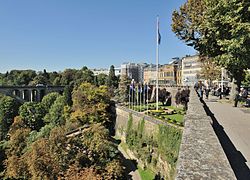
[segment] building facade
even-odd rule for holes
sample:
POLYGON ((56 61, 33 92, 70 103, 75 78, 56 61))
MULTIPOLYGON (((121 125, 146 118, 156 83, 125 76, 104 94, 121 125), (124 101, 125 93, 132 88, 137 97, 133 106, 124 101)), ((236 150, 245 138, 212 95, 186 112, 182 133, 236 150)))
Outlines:
POLYGON ((165 64, 167 65, 162 65, 159 69, 158 76, 159 84, 162 85, 175 85, 176 83, 176 67, 172 64, 165 64))
POLYGON ((182 59, 182 66, 181 64, 182 70, 182 83, 185 87, 187 85, 189 86, 193 86, 199 79, 200 81, 201 64, 199 61, 199 55, 195 55, 193 56, 187 56, 183 58, 182 59))
POLYGON ((149 65, 145 63, 123 63, 121 66, 121 75, 126 76, 131 79, 134 79, 135 82, 142 82, 140 83, 144 82, 144 69, 149 65))
POLYGON ((157 71, 156 70, 156 65, 152 65, 151 63, 151 65, 144 69, 144 82, 150 84, 156 84, 157 71))
POLYGON ((159 84, 170 85, 182 85, 182 75, 181 62, 182 60, 178 58, 173 58, 171 62, 169 64, 163 65, 159 68, 158 79, 159 77, 159 84))

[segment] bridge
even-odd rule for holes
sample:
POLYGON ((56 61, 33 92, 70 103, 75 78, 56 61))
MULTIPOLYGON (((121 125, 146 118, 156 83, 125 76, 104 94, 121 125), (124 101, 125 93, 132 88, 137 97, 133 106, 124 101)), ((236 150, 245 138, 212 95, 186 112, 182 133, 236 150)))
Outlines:
POLYGON ((4 94, 5 95, 10 96, 22 103, 27 102, 40 102, 44 96, 52 92, 57 92, 61 94, 63 93, 64 87, 65 86, 56 86, 38 85, 36 86, 0 86, 0 93, 4 94))

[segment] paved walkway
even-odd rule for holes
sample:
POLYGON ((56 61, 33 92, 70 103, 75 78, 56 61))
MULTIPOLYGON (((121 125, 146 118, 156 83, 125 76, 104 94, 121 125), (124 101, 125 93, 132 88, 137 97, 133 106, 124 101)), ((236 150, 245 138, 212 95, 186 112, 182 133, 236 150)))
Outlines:
POLYGON ((250 108, 242 108, 238 107, 236 108, 231 104, 224 102, 218 102, 216 97, 211 96, 209 100, 205 100, 205 104, 204 107, 207 113, 207 114, 211 116, 212 120, 213 127, 222 146, 229 160, 230 164, 233 169, 237 179, 250 179, 250 119, 250 108))

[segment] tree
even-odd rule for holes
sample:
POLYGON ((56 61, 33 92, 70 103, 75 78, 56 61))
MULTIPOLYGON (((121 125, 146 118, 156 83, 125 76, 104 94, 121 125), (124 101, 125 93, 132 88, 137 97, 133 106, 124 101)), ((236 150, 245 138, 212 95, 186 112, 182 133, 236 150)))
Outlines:
POLYGON ((53 84, 54 80, 60 75, 55 71, 51 72, 49 74, 49 80, 50 84, 53 84))
POLYGON ((246 72, 246 75, 244 80, 242 84, 245 86, 249 87, 250 85, 250 72, 248 72, 250 71, 246 72))
POLYGON ((118 97, 119 95, 119 100, 117 101, 126 102, 127 102, 128 98, 128 93, 129 89, 128 88, 130 81, 130 80, 126 75, 122 75, 121 78, 119 85, 119 93, 118 97))
POLYGON ((219 79, 221 72, 221 70, 219 66, 217 65, 216 64, 211 58, 205 57, 200 56, 201 68, 201 70, 200 74, 201 78, 203 78, 207 80, 209 80, 209 82, 212 82, 214 80, 219 79))
POLYGON ((167 96, 167 92, 165 88, 163 89, 159 89, 159 93, 158 98, 159 96, 159 101, 162 102, 163 107, 164 105, 165 100, 166 102, 167 96))
POLYGON ((61 74, 62 76, 60 80, 61 80, 60 83, 62 85, 67 85, 72 81, 74 80, 74 76, 75 70, 71 69, 65 69, 67 70, 63 70, 65 71, 61 74))
POLYGON ((32 129, 33 130, 39 130, 42 126, 43 128, 44 123, 43 119, 46 113, 44 108, 42 104, 40 103, 30 102, 26 102, 19 108, 19 112, 20 116, 26 125, 32 129))
POLYGON ((17 76, 13 76, 14 81, 15 85, 28 85, 33 79, 36 75, 36 72, 32 70, 23 70, 25 71, 20 71, 17 76))
POLYGON ((118 80, 116 76, 115 75, 115 69, 113 65, 111 65, 110 68, 109 75, 108 76, 107 85, 112 88, 117 88, 118 86, 118 80))
POLYGON ((16 100, 8 96, 5 96, 0 99, 0 137, 1 140, 5 138, 9 129, 9 128, 13 122, 14 121, 14 117, 18 114, 18 111, 19 105, 16 100))
POLYGON ((60 169, 60 165, 57 161, 55 157, 55 154, 51 152, 50 148, 50 144, 48 140, 44 138, 40 138, 42 139, 39 139, 31 145, 31 151, 26 152, 26 154, 24 154, 25 159, 27 163, 29 172, 31 175, 31 179, 35 180, 38 179, 48 179, 46 180, 53 179, 57 179, 55 178, 59 176, 60 169))
POLYGON ((236 79, 238 88, 241 86, 241 82, 244 78, 245 72, 246 69, 250 68, 250 63, 249 59, 250 53, 250 13, 249 9, 250 3, 248 0, 234 0, 236 1, 223 0, 221 1, 214 0, 210 1, 207 1, 207 7, 208 5, 206 16, 204 23, 207 27, 207 32, 202 39, 202 44, 207 45, 211 44, 209 43, 214 41, 215 47, 211 46, 207 46, 205 53, 208 55, 212 54, 216 62, 227 69, 234 78, 236 79))
POLYGON ((205 0, 189 0, 181 6, 179 10, 180 11, 175 10, 172 15, 172 31, 176 34, 178 38, 182 40, 189 46, 191 46, 199 52, 203 50, 203 47, 200 42, 201 36, 204 34, 203 29, 200 28, 204 20, 204 13, 206 9, 205 0))
POLYGON ((44 108, 46 113, 48 113, 51 107, 54 103, 56 99, 60 96, 60 94, 56 92, 51 92, 53 93, 50 93, 43 97, 41 104, 42 104, 44 108))
POLYGON ((97 78, 98 86, 105 85, 107 84, 108 75, 104 74, 105 73, 101 73, 96 76, 97 78))
POLYGON ((108 110, 110 102, 110 98, 107 87, 103 86, 97 87, 89 83, 82 83, 78 88, 73 91, 73 105, 72 110, 71 119, 75 121, 78 121, 83 124, 88 123, 102 123, 104 124, 109 122, 110 120, 110 112, 108 112, 108 110))
POLYGON ((63 96, 59 96, 55 101, 51 107, 48 114, 47 113, 45 117, 44 118, 45 122, 54 124, 55 125, 61 125, 65 124, 65 120, 63 116, 64 108, 65 104, 66 106, 65 97, 63 96))
POLYGON ((42 84, 46 85, 48 83, 48 79, 45 78, 42 74, 38 74, 30 83, 32 85, 42 84))
POLYGON ((66 85, 64 89, 63 96, 65 97, 65 101, 67 105, 72 106, 73 103, 72 98, 72 92, 74 87, 72 82, 71 84, 70 82, 70 85, 66 85))
POLYGON ((80 77, 76 83, 77 86, 82 85, 80 84, 85 82, 89 83, 93 83, 94 81, 94 73, 86 67, 84 67, 79 71, 81 71, 82 75, 81 73, 81 79, 80 77))
POLYGON ((181 6, 180 11, 173 11, 173 20, 172 29, 181 40, 185 41, 187 45, 192 46, 199 51, 201 56, 207 56, 214 59, 214 62, 226 68, 237 81, 238 88, 239 88, 244 77, 245 70, 250 67, 249 54, 250 56, 250 30, 249 26, 250 16, 249 8, 250 4, 249 0, 237 0, 233 1, 227 0, 188 0, 185 4, 181 6))
POLYGON ((96 169, 93 168, 95 167, 86 168, 82 168, 82 169, 75 165, 72 165, 66 172, 64 175, 65 180, 82 180, 86 179, 93 180, 102 180, 102 176, 98 174, 96 169))

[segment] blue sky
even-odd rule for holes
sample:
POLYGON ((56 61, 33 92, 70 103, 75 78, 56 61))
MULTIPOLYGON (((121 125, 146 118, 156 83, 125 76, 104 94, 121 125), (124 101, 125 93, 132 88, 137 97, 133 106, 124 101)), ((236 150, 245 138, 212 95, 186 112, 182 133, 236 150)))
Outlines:
POLYGON ((63 70, 66 68, 80 68, 85 65, 91 68, 109 67, 111 65, 119 66, 123 61, 155 63, 156 23, 156 16, 160 15, 160 30, 162 38, 160 48, 160 64, 168 63, 172 57, 183 56, 187 54, 195 54, 194 50, 186 45, 177 38, 171 30, 171 15, 173 10, 178 8, 185 0, 83 0, 44 0, 40 1, 28 0, 8 0, 0 1, 0 72, 5 72, 12 69, 29 69, 53 71, 63 70))

